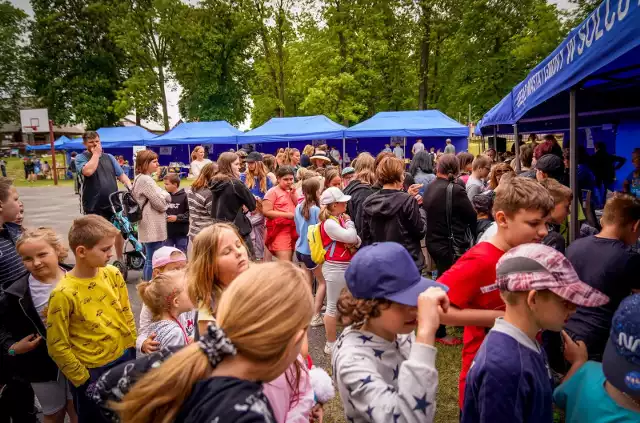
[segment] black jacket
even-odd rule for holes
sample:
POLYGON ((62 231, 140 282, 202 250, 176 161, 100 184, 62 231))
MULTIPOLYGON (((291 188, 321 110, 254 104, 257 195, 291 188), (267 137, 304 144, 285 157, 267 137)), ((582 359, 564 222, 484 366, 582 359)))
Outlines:
MULTIPOLYGON (((423 206, 427 216, 427 225, 426 244, 429 252, 435 260, 450 253, 449 230, 447 225, 446 208, 446 192, 449 181, 438 177, 430 185, 423 199, 423 206)), ((454 183, 452 194, 452 230, 454 238, 463 240, 467 227, 470 228, 473 236, 475 237, 477 215, 467 196, 464 186, 458 183, 454 183)))
POLYGON ((169 216, 177 216, 176 222, 167 222, 167 230, 168 238, 187 237, 189 230, 189 211, 187 195, 183 188, 174 193, 170 193, 171 197, 171 203, 168 205, 166 213, 169 216))
POLYGON ((362 206, 364 202, 374 191, 370 184, 365 184, 358 180, 352 180, 344 190, 344 195, 350 195, 351 197, 347 204, 347 213, 355 223, 357 233, 362 231, 360 226, 362 206))
POLYGON ((361 215, 361 239, 363 245, 369 245, 378 242, 392 241, 403 245, 411 255, 420 271, 425 265, 424 256, 421 249, 421 241, 424 237, 426 232, 426 218, 417 201, 404 191, 383 189, 368 197, 363 203, 361 215))
MULTIPOLYGON (((0 296, 0 343, 2 372, 6 378, 5 370, 10 370, 12 375, 29 382, 44 382, 57 380, 58 374, 58 367, 50 357, 47 350, 46 341, 46 329, 33 304, 28 281, 30 275, 27 274, 5 289, 0 296), (8 356, 9 347, 18 341, 32 334, 39 334, 43 338, 35 349, 27 353, 12 356, 8 356)), ((71 270, 71 266, 60 264, 67 270, 71 270)))
POLYGON ((253 195, 240 179, 233 178, 219 180, 214 180, 210 186, 212 193, 212 209, 211 214, 214 219, 229 222, 235 224, 241 236, 244 237, 250 234, 252 229, 251 223, 243 211, 242 207, 245 206, 250 211, 256 210, 256 201, 253 195))

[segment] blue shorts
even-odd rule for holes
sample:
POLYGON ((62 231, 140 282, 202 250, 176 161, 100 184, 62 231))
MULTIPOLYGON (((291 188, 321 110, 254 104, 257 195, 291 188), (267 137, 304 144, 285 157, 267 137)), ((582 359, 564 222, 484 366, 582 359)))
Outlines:
POLYGON ((304 254, 297 251, 295 252, 297 260, 305 265, 307 269, 312 270, 319 266, 312 260, 312 259, 310 255, 304 254))

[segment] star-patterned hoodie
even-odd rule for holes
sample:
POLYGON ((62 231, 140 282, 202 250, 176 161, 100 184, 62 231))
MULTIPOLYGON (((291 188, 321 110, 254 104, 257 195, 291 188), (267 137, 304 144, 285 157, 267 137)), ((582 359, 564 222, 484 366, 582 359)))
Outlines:
POLYGON ((435 367, 436 349, 432 346, 416 343, 414 334, 397 336, 396 341, 390 342, 372 333, 348 327, 341 335, 334 346, 332 357, 333 374, 341 396, 347 420, 352 423, 363 422, 397 423, 432 422, 435 414, 438 382, 438 373, 435 367))

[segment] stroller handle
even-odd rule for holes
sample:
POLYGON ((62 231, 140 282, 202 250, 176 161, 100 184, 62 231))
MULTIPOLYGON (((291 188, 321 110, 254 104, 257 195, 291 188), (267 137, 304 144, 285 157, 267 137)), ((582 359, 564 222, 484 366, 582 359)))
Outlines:
POLYGON ((118 213, 119 211, 123 211, 122 202, 122 198, 126 191, 118 191, 111 193, 109 196, 109 201, 111 209, 114 214, 118 213))

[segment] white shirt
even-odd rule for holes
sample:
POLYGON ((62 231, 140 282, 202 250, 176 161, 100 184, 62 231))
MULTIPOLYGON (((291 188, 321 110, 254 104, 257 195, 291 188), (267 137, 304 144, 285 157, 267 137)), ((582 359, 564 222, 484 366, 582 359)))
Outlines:
POLYGON ((397 158, 403 159, 404 157, 404 152, 402 148, 398 146, 394 148, 393 152, 397 158))
POLYGON ((56 286, 59 281, 55 281, 54 283, 43 283, 36 279, 33 275, 29 275, 28 282, 33 304, 38 314, 45 325, 47 316, 49 298, 52 291, 56 286))
POLYGON ((208 159, 204 159, 201 161, 195 160, 191 162, 190 167, 190 175, 196 180, 199 176, 203 167, 210 163, 212 163, 212 161, 208 159))

